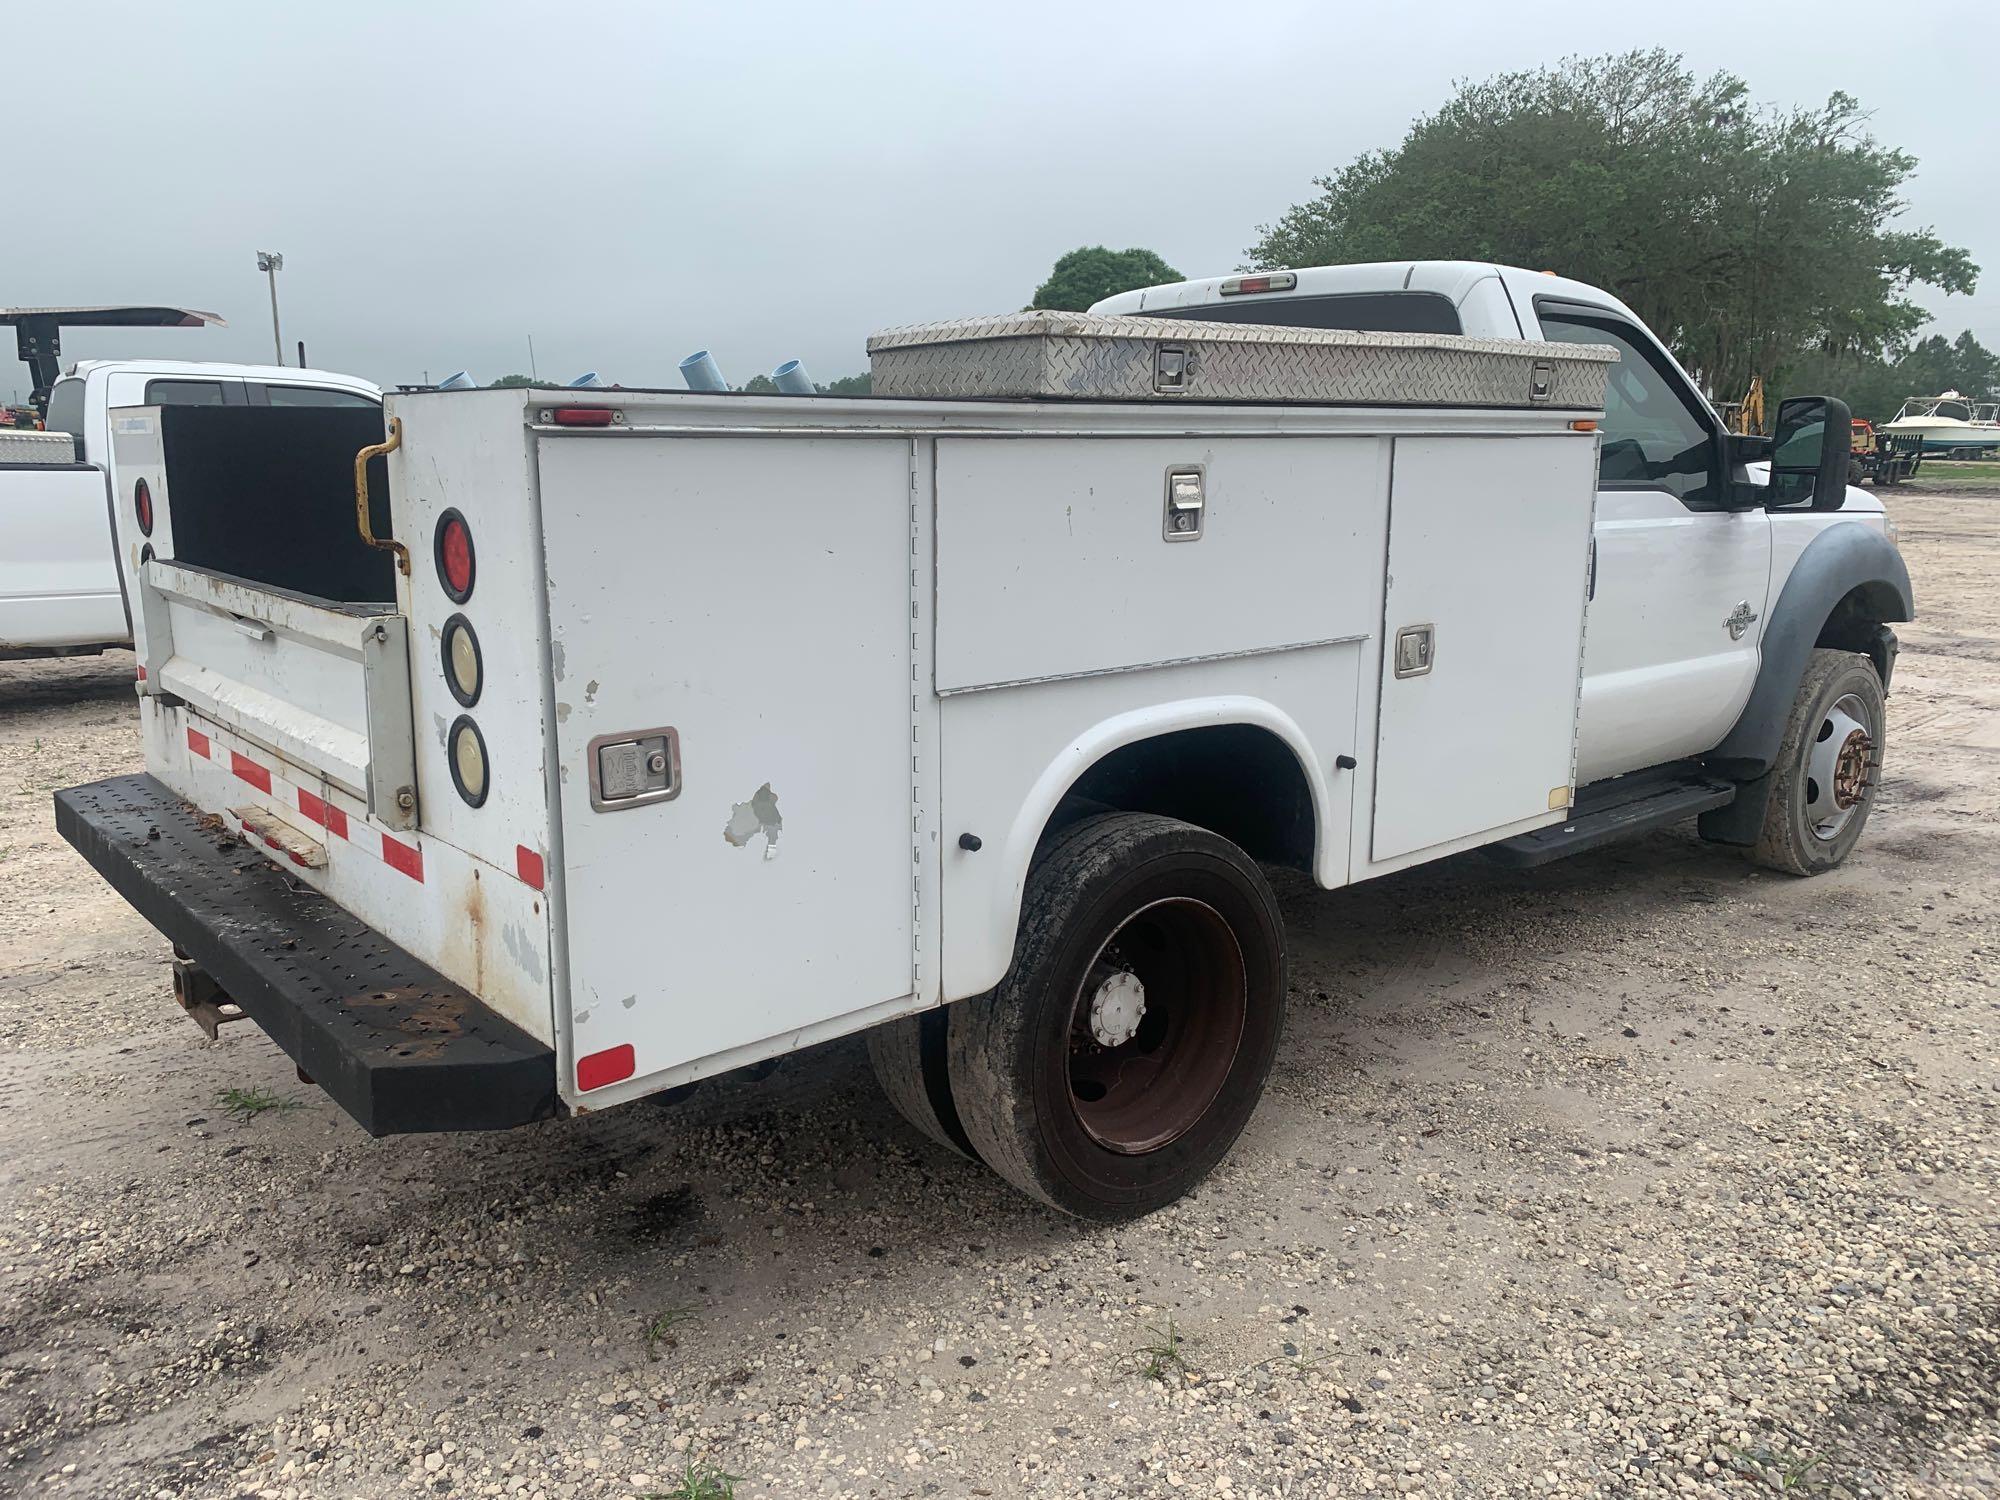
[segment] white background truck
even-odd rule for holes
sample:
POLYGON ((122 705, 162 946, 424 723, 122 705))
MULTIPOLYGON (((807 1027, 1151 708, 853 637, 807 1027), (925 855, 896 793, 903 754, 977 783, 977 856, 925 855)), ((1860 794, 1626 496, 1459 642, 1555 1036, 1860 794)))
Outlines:
POLYGON ((1707 832, 1801 873, 1843 858, 1875 795, 1893 621, 1910 618, 1909 582, 1877 510, 1846 509, 1847 416, 1837 401, 1785 403, 1773 485, 1750 481, 1760 444, 1729 439, 1660 348, 1602 292, 1541 277, 1515 280, 1579 312, 1465 334, 1393 320, 1510 305, 1506 271, 1398 266, 1201 283, 1149 293, 1135 316, 1022 315, 878 337, 871 400, 526 389, 392 395, 388 449, 355 457, 359 494, 333 494, 304 450, 367 441, 345 413, 286 413, 281 440, 216 414, 144 407, 118 414, 119 464, 153 496, 150 532, 120 497, 120 550, 133 572, 147 772, 58 793, 61 832, 176 945, 180 998, 209 1025, 239 1006, 370 1131, 494 1128, 623 1103, 864 1028, 883 1086, 913 1123, 1065 1211, 1117 1218, 1170 1202, 1218 1161, 1254 1109, 1283 1026, 1287 948, 1264 865, 1292 865, 1329 889, 1476 847, 1527 864, 1700 812, 1707 832), (1382 286, 1386 310, 1301 332, 1320 282, 1382 286), (316 528, 306 538, 253 524, 279 510, 316 528), (1438 306, 1396 304, 1425 274, 1438 306))
POLYGON ((176 404, 268 408, 336 406, 379 409, 380 391, 367 381, 333 372, 285 367, 154 360, 80 361, 53 383, 47 415, 48 438, 15 455, 0 453, 0 658, 91 653, 131 643, 125 578, 121 576, 112 533, 113 497, 122 490, 111 441, 111 411, 121 407, 176 404))

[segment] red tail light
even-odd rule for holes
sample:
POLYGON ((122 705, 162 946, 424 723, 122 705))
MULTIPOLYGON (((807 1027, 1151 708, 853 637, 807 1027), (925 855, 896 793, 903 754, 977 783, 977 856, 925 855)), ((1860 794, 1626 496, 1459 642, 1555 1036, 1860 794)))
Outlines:
POLYGON ((462 604, 469 599, 476 577, 475 551, 468 524, 456 509, 448 509, 439 518, 434 536, 434 560, 440 581, 445 591, 454 602, 462 604))
POLYGON ((1291 272, 1276 272, 1231 279, 1223 282, 1218 290, 1224 296, 1263 293, 1294 289, 1297 284, 1297 275, 1291 272))
POLYGON ((149 487, 145 479, 141 478, 136 483, 134 493, 134 505, 137 522, 143 535, 150 537, 154 526, 154 516, 149 487))
POLYGON ((613 408, 569 406, 553 408, 554 425, 593 427, 605 427, 613 424, 614 412, 613 408))

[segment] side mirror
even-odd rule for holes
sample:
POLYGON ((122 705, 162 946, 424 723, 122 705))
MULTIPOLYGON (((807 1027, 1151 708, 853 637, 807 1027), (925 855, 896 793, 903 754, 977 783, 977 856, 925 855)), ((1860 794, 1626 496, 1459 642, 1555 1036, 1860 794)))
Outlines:
POLYGON ((1844 504, 1851 443, 1851 413, 1845 402, 1833 397, 1788 398, 1779 404, 1775 431, 1771 443, 1770 506, 1806 505, 1815 510, 1835 510, 1844 504))

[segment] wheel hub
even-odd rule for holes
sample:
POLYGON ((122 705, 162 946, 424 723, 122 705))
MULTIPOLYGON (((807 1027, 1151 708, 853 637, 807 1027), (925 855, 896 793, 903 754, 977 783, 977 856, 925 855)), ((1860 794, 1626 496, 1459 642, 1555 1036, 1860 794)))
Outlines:
POLYGON ((1833 798, 1836 807, 1844 811, 1858 805, 1865 795, 1873 746, 1865 730, 1857 728, 1849 733, 1839 748, 1833 780, 1833 798))
POLYGON ((1101 1046, 1111 1048, 1121 1046, 1136 1036, 1146 1012, 1145 986, 1136 974, 1117 969, 1102 977, 1091 997, 1088 1023, 1093 1039, 1101 1046))
POLYGON ((1831 840, 1839 836, 1870 796, 1879 762, 1875 716, 1856 694, 1844 694, 1824 710, 1806 753, 1804 814, 1807 828, 1818 839, 1831 840))

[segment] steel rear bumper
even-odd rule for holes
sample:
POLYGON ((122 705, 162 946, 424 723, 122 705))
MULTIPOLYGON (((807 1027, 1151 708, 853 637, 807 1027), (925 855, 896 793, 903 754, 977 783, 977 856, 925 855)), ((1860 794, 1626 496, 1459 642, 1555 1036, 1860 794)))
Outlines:
POLYGON ((242 846, 151 776, 133 774, 56 792, 54 800, 57 829, 133 907, 211 976, 234 1002, 371 1134, 507 1128, 557 1114, 554 1052, 323 895, 294 883, 260 854, 242 846))

